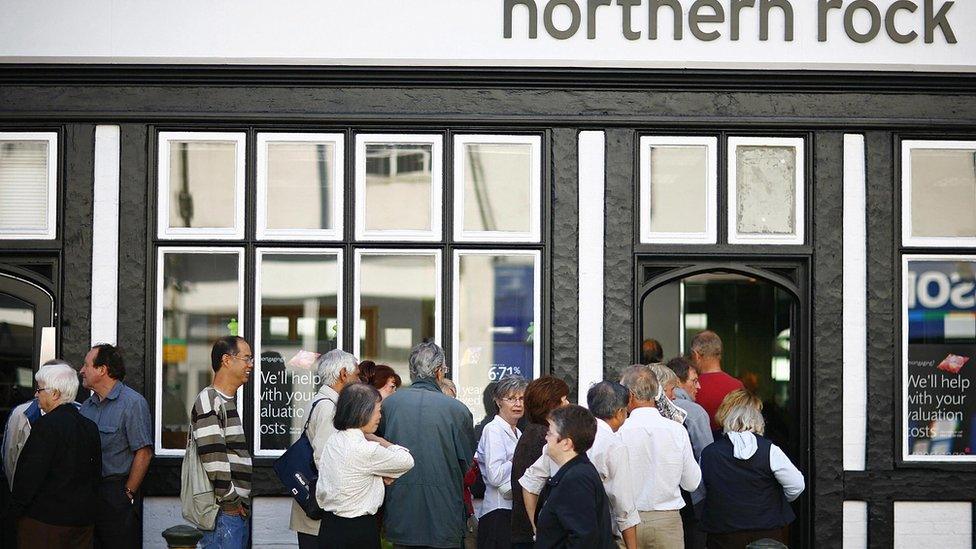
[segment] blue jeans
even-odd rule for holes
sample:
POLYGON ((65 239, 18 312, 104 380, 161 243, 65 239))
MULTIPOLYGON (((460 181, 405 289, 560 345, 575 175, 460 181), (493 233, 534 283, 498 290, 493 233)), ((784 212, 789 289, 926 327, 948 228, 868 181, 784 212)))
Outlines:
POLYGON ((217 516, 214 531, 205 532, 200 544, 203 549, 246 549, 249 544, 249 526, 247 518, 237 515, 229 515, 219 512, 217 516))

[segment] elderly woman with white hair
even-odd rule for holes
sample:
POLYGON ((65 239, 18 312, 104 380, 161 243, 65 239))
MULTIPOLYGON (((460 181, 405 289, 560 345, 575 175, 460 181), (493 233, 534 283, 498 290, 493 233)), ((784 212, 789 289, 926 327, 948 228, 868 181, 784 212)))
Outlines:
POLYGON ((703 450, 700 463, 707 494, 699 527, 708 534, 707 547, 715 549, 743 548, 753 541, 766 538, 787 542, 787 527, 796 517, 790 505, 804 490, 804 478, 781 449, 763 436, 765 423, 762 414, 762 401, 754 394, 743 389, 730 392, 725 398, 716 413, 716 419, 723 427, 724 435, 703 450))
MULTIPOLYGON (((313 364, 320 386, 310 403, 305 415, 307 419, 307 435, 313 449, 314 461, 318 463, 327 442, 336 431, 333 425, 339 394, 344 387, 359 381, 358 361, 354 355, 336 348, 319 356, 313 364)), ((322 521, 309 518, 301 507, 293 501, 289 528, 297 533, 300 549, 312 549, 318 547, 318 537, 322 521)))
POLYGON ((18 545, 21 549, 42 548, 92 548, 98 486, 101 479, 101 448, 97 425, 80 414, 74 403, 79 384, 77 371, 65 363, 44 365, 35 375, 39 405, 44 413, 34 424, 20 457, 12 491, 12 511, 18 519, 18 545))

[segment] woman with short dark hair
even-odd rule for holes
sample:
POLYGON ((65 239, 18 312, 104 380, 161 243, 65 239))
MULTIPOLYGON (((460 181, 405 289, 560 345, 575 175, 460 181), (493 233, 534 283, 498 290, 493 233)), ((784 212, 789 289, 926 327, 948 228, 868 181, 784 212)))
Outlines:
MULTIPOLYGON (((569 386, 562 380, 553 376, 543 376, 529 383, 525 389, 524 400, 525 413, 529 420, 515 449, 511 474, 513 481, 512 532, 512 547, 532 547, 534 542, 534 530, 527 511, 524 498, 526 494, 517 483, 528 467, 542 455, 546 434, 548 430, 548 416, 551 411, 561 406, 568 404, 569 386)), ((533 513, 536 501, 533 498, 533 513)), ((538 499, 533 494, 528 496, 538 499)))
POLYGON ((320 475, 316 489, 317 502, 324 512, 318 539, 320 548, 337 549, 380 548, 379 528, 376 514, 384 499, 385 491, 384 481, 391 482, 411 469, 415 462, 407 449, 390 443, 374 434, 380 422, 382 397, 376 388, 368 384, 357 383, 346 386, 340 393, 333 423, 337 431, 327 441, 318 465, 320 475))

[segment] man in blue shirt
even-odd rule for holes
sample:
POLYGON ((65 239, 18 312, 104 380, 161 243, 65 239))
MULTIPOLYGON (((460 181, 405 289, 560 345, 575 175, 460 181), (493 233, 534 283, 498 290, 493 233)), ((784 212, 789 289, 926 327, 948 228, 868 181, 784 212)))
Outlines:
POLYGON ((100 507, 96 516, 95 533, 95 548, 140 548, 141 520, 136 495, 148 469, 153 452, 152 426, 149 408, 145 398, 122 382, 126 373, 122 357, 116 346, 101 344, 93 347, 86 356, 81 372, 84 387, 91 390, 92 394, 82 405, 80 414, 96 423, 100 434, 102 454, 102 479, 99 490, 100 507))

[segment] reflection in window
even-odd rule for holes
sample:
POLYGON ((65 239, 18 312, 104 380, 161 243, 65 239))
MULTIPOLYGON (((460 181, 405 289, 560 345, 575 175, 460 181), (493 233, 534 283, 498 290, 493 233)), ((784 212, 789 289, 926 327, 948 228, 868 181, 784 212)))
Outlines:
POLYGON ((313 363, 317 356, 336 348, 340 339, 339 328, 338 291, 341 278, 338 257, 335 253, 263 253, 259 254, 260 284, 259 290, 260 334, 258 353, 260 360, 255 377, 255 389, 259 406, 259 450, 286 450, 301 434, 311 399, 319 386, 313 363))
POLYGON ((457 276, 456 299, 455 371, 453 377, 458 387, 458 396, 472 411, 475 418, 480 419, 484 414, 482 394, 487 384, 509 374, 519 375, 527 379, 534 377, 538 353, 536 348, 535 327, 538 288, 536 286, 538 253, 466 253, 457 253, 455 267, 457 276))
POLYGON ((50 193, 54 192, 49 179, 49 158, 51 143, 45 140, 0 140, 0 236, 11 234, 36 236, 36 238, 53 237, 51 222, 49 215, 50 193))
POLYGON ((185 449, 189 411, 198 393, 213 381, 210 354, 214 341, 223 336, 240 334, 240 304, 239 256, 238 252, 219 252, 191 253, 175 251, 163 251, 161 261, 162 266, 160 304, 162 311, 162 322, 159 327, 161 347, 161 435, 159 443, 163 449, 185 449))
POLYGON ((911 150, 910 198, 911 237, 976 237, 976 154, 976 150, 929 149, 915 148, 911 150))
POLYGON ((337 196, 342 184, 338 162, 336 141, 323 140, 321 135, 308 135, 306 142, 284 134, 259 134, 259 146, 264 162, 259 162, 259 168, 264 165, 265 173, 259 175, 259 182, 265 186, 259 191, 264 199, 265 226, 259 229, 276 233, 275 236, 336 229, 341 221, 341 202, 337 196))
POLYGON ((210 228, 231 229, 235 227, 237 207, 236 203, 237 175, 237 143, 228 141, 171 140, 169 144, 169 228, 210 228))
POLYGON ((370 143, 365 145, 365 230, 370 231, 429 231, 433 229, 432 212, 432 197, 433 187, 431 167, 433 145, 421 143, 370 143))
POLYGON ((362 360, 370 360, 393 367, 405 382, 409 379, 408 359, 411 348, 418 343, 437 336, 437 300, 440 281, 437 256, 430 254, 400 254, 362 253, 359 259, 357 288, 359 295, 360 322, 358 328, 358 357, 362 360))
POLYGON ((737 233, 742 234, 765 235, 795 235, 797 222, 796 183, 797 168, 795 148, 778 146, 738 146, 736 152, 736 201, 735 208, 737 233))
POLYGON ((906 332, 903 337, 906 345, 903 383, 907 400, 905 404, 905 454, 907 459, 926 460, 976 459, 976 401, 971 397, 976 383, 976 267, 976 257, 946 257, 938 259, 913 259, 908 255, 904 263, 906 332))
POLYGON ((463 148, 462 168, 463 172, 463 196, 464 206, 462 227, 465 232, 487 232, 530 233, 533 229, 532 208, 537 207, 533 202, 534 187, 538 185, 534 170, 533 145, 526 143, 466 143, 463 148))
POLYGON ((756 391, 763 400, 767 436, 795 458, 800 444, 796 408, 794 380, 791 375, 791 324, 797 303, 792 295, 779 287, 759 279, 731 273, 713 272, 692 276, 662 285, 648 294, 642 302, 642 338, 655 338, 661 343, 666 359, 681 354, 690 356, 690 344, 695 335, 704 330, 712 330, 721 337, 723 345, 722 366, 724 371, 741 380, 748 389, 756 391))
POLYGON ((35 342, 35 316, 34 307, 29 303, 7 293, 0 293, 0 388, 0 418, 4 418, 0 426, 0 434, 6 429, 6 419, 13 408, 33 397, 33 362, 35 342))

